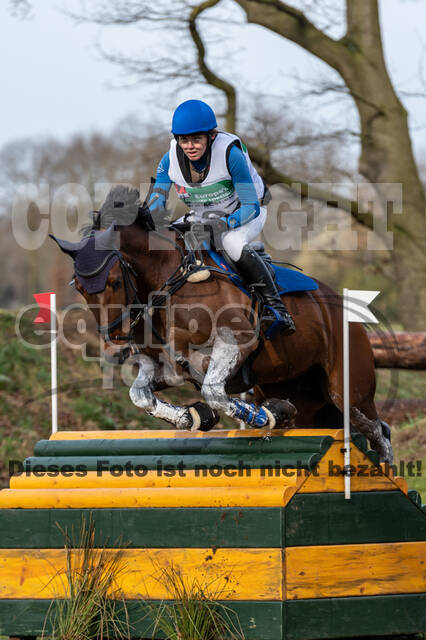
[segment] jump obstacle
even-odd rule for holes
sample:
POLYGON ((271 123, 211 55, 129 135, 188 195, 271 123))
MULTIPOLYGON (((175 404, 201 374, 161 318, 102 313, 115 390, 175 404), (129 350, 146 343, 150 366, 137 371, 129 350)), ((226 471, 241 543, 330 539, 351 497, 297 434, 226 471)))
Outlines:
POLYGON ((258 430, 197 432, 173 431, 129 431, 59 432, 37 443, 34 456, 25 461, 26 472, 11 477, 10 488, 0 491, 0 634, 24 638, 41 634, 52 599, 64 597, 65 550, 62 530, 79 529, 82 518, 92 513, 98 544, 111 547, 120 535, 126 547, 122 553, 129 569, 118 580, 128 607, 134 637, 152 637, 152 621, 143 613, 147 601, 154 607, 171 598, 164 585, 155 578, 155 567, 175 567, 189 581, 216 582, 221 601, 238 615, 246 640, 304 640, 426 632, 426 517, 417 492, 408 492, 406 481, 381 466, 362 435, 351 438, 352 499, 344 500, 343 453, 343 430, 292 429, 267 433, 258 430), (62 472, 48 474, 41 470, 56 464, 62 472))

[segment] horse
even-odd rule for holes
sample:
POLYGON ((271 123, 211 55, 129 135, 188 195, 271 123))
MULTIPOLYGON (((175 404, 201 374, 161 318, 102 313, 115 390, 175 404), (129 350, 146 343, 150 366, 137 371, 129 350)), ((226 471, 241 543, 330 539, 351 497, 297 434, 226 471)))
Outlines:
MULTIPOLYGON (((319 279, 316 290, 287 293, 283 299, 295 321, 296 333, 286 336, 279 334, 266 340, 259 328, 256 306, 246 292, 237 287, 204 250, 191 248, 174 224, 161 226, 153 221, 145 203, 141 206, 137 189, 120 186, 112 188, 100 210, 93 214, 92 224, 85 227, 82 241, 74 243, 52 237, 63 251, 74 259, 74 286, 82 294, 95 316, 99 332, 104 337, 106 357, 120 363, 129 357, 139 366, 138 374, 129 391, 132 403, 179 429, 211 429, 218 421, 217 409, 253 427, 266 428, 341 426, 343 410, 343 299, 319 279), (189 379, 199 390, 204 400, 189 406, 175 406, 163 401, 154 392, 189 379), (255 403, 249 403, 235 396, 255 387, 255 403)), ((361 323, 350 323, 350 409, 351 430, 363 433, 384 462, 392 462, 392 449, 387 425, 378 416, 374 401, 375 375, 373 354, 367 334, 361 323)))

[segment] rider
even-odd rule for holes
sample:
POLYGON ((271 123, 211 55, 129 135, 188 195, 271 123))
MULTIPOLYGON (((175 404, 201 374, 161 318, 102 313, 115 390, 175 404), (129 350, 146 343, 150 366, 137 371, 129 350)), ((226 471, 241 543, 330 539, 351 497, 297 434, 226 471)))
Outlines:
POLYGON ((156 180, 148 204, 150 211, 154 216, 164 210, 171 185, 175 184, 178 197, 191 209, 190 221, 204 221, 208 218, 214 229, 221 231, 222 246, 248 287, 254 287, 265 303, 261 321, 271 325, 276 322, 283 334, 291 334, 296 330, 292 318, 282 301, 268 267, 263 260, 249 244, 261 231, 265 223, 267 210, 263 203, 266 187, 250 160, 246 147, 237 136, 217 129, 216 117, 210 106, 201 100, 189 100, 179 105, 173 114, 172 129, 175 138, 171 140, 170 150, 163 156, 158 166, 156 180))

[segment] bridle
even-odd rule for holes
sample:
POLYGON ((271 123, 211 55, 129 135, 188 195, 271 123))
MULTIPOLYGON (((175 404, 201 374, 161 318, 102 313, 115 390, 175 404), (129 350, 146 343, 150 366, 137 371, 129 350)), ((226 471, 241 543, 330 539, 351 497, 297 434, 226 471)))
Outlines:
POLYGON ((131 276, 138 277, 134 267, 124 259, 120 252, 116 250, 112 250, 97 268, 89 272, 84 272, 75 268, 75 275, 87 278, 95 277, 105 268, 112 257, 118 257, 123 278, 125 297, 125 307, 121 314, 105 325, 96 325, 97 332, 102 336, 105 343, 117 341, 125 341, 130 345, 122 350, 118 353, 119 365, 129 356, 140 353, 139 349, 134 340, 134 329, 140 320, 143 313, 143 306, 138 295, 138 290, 131 276), (109 333, 123 323, 130 316, 130 324, 129 333, 125 335, 120 334, 113 336, 109 333))
POLYGON ((142 318, 162 348, 169 356, 173 360, 185 370, 190 372, 195 381, 195 385, 200 388, 204 378, 204 374, 196 369, 182 354, 178 353, 167 343, 154 326, 152 315, 155 308, 160 306, 183 286, 192 274, 203 269, 231 279, 230 275, 217 267, 205 264, 202 255, 202 248, 198 244, 196 236, 192 234, 191 224, 186 223, 179 225, 172 223, 167 227, 177 233, 179 243, 153 229, 149 230, 172 245, 180 254, 180 263, 152 298, 148 304, 142 304, 138 295, 138 290, 131 276, 137 277, 137 273, 130 263, 126 261, 117 249, 111 249, 100 265, 90 272, 84 272, 75 268, 75 275, 87 278, 95 277, 108 266, 108 261, 115 256, 119 260, 122 273, 125 292, 125 308, 121 314, 105 325, 96 325, 97 330, 102 336, 105 343, 117 341, 124 341, 129 345, 115 354, 118 364, 123 364, 128 356, 141 353, 134 339, 134 329, 142 318), (130 316, 130 326, 128 334, 111 336, 110 332, 120 325, 130 316), (184 233, 190 229, 190 242, 186 243, 184 233), (180 244, 186 247, 186 253, 180 244))

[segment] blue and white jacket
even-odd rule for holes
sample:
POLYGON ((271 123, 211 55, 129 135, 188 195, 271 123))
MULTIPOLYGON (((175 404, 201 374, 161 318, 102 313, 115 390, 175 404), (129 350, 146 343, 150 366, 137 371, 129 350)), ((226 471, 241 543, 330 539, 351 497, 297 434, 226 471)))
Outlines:
POLYGON ((265 184, 252 164, 245 146, 237 136, 219 130, 212 143, 207 162, 203 160, 191 163, 197 172, 205 171, 204 179, 198 183, 192 183, 190 162, 175 140, 171 141, 170 149, 163 157, 158 166, 156 180, 151 198, 148 204, 151 212, 155 215, 155 210, 164 208, 172 184, 174 184, 179 198, 195 213, 202 213, 209 210, 222 211, 229 229, 236 228, 256 218, 260 211, 259 201, 265 196, 265 184))

